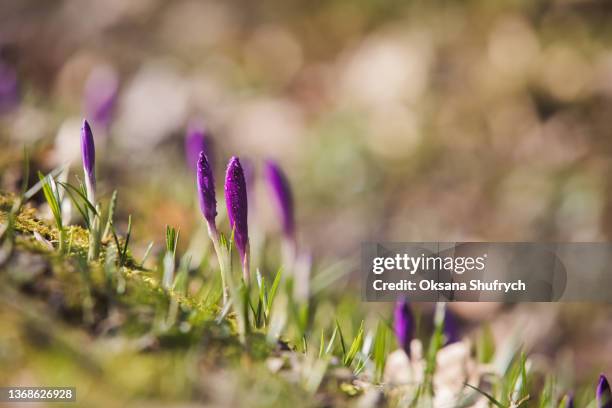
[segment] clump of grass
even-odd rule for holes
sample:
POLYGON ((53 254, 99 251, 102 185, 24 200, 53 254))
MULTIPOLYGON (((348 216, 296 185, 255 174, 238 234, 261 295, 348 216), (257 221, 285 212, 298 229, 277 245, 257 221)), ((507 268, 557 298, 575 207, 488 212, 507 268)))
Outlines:
POLYGON ((52 214, 59 234, 58 241, 58 249, 60 253, 64 253, 67 243, 67 233, 63 223, 61 207, 61 199, 55 178, 50 175, 44 176, 40 171, 38 175, 42 185, 43 193, 52 214))

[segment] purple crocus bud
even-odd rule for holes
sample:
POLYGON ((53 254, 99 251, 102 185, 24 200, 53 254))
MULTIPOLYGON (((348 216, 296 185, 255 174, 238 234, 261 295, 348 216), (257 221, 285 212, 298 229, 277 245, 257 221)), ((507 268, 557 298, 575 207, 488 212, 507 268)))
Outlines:
POLYGON ((265 167, 265 174, 266 180, 270 188, 274 200, 278 209, 282 226, 283 233, 287 239, 294 240, 295 234, 294 205, 291 190, 286 176, 278 164, 271 160, 267 160, 265 167))
POLYGON ((188 126, 185 138, 185 154, 187 166, 191 169, 196 169, 197 163, 199 159, 200 152, 204 152, 207 158, 210 167, 214 170, 214 166, 212 154, 212 149, 210 143, 210 139, 207 132, 202 124, 197 121, 192 121, 188 126))
POLYGON ((95 125, 103 129, 107 129, 112 119, 117 99, 119 87, 119 79, 115 70, 109 66, 99 66, 94 68, 89 76, 85 85, 83 106, 85 113, 95 125))
POLYGON ((456 316, 452 313, 448 307, 447 307, 445 311, 444 320, 444 324, 443 329, 446 340, 446 345, 451 344, 460 341, 459 331, 459 327, 456 316))
POLYGON ((213 173, 208 160, 204 151, 201 151, 197 163, 197 183, 200 206, 202 213, 206 219, 211 236, 216 237, 217 233, 215 219, 217 214, 214 178, 213 173))
POLYGON ((612 395, 611 391, 610 386, 604 374, 600 374, 598 385, 596 391, 597 408, 612 408, 612 395))
POLYGON ((414 318, 409 304, 404 298, 397 301, 394 312, 394 329, 397 341, 400 347, 405 351, 408 356, 410 356, 410 343, 414 334, 414 318))
POLYGON ((242 261, 243 269, 243 277, 247 283, 250 281, 249 262, 248 212, 248 205, 245 179, 243 170, 240 163, 239 158, 234 156, 230 160, 227 169, 224 190, 229 221, 234 235, 234 240, 242 261))
POLYGON ((0 61, 0 114, 7 113, 17 106, 20 98, 19 93, 19 86, 17 76, 14 70, 9 66, 0 61))
POLYGON ((94 205, 94 196, 96 180, 95 175, 95 148, 92 130, 87 120, 84 120, 81 131, 81 146, 83 166, 88 199, 94 205))

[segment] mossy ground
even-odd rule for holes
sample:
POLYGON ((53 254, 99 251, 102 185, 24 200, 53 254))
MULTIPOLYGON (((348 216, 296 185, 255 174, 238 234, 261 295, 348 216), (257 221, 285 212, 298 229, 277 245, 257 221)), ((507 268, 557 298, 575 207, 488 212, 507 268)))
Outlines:
MULTIPOLYGON (((25 206, 14 218, 14 244, 0 271, 0 383, 22 385, 77 386, 77 406, 98 407, 153 405, 171 401, 180 404, 196 401, 212 405, 232 405, 247 398, 252 406, 268 406, 279 401, 296 406, 309 405, 310 401, 336 399, 333 395, 321 395, 312 400, 304 390, 266 368, 265 359, 271 355, 290 352, 280 345, 269 344, 261 333, 250 334, 245 345, 238 340, 232 314, 218 321, 219 302, 200 293, 182 293, 162 289, 155 272, 136 267, 136 262, 130 258, 127 267, 108 266, 103 262, 104 252, 114 245, 110 240, 104 242, 99 262, 87 262, 88 232, 79 226, 70 226, 68 232, 70 245, 65 256, 35 236, 34 231, 51 243, 57 243, 58 230, 38 218, 35 209, 25 206)), ((6 224, 15 196, 0 194, 0 223, 6 224)), ((337 403, 345 399, 345 393, 339 393, 337 403)))

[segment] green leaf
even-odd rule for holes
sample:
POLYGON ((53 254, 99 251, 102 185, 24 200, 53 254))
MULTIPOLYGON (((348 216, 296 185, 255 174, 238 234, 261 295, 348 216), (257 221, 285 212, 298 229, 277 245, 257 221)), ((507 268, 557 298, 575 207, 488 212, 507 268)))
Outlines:
POLYGON ((325 342, 324 329, 322 329, 321 332, 320 342, 319 349, 318 357, 319 359, 323 357, 325 345, 325 342))
POLYGON ((127 259, 127 252, 131 234, 132 222, 132 217, 133 216, 129 215, 128 220, 128 226, 126 234, 126 236, 123 248, 121 252, 121 264, 124 265, 127 259))
POLYGON ((477 359, 479 362, 487 364, 491 362, 495 354, 495 344, 492 332, 490 325, 487 324, 483 329, 479 337, 478 338, 476 347, 477 359))
POLYGON ((56 223, 58 229, 62 229, 63 227, 62 221, 61 206, 59 194, 56 183, 53 177, 49 176, 44 176, 39 170, 38 175, 40 180, 42 184, 43 193, 48 204, 51 210, 56 223))
POLYGON ((343 334, 340 326, 337 320, 336 321, 336 328, 340 336, 340 342, 342 350, 342 354, 343 358, 344 359, 346 355, 346 347, 343 334))
MULTIPOLYGON (((37 193, 41 190, 44 184, 44 175, 41 179, 41 173, 39 170, 38 174, 39 178, 39 182, 38 182, 28 190, 24 193, 24 198, 26 201, 33 197, 37 193)), ((47 174, 47 176, 54 177, 62 173, 62 172, 66 166, 62 165, 57 167, 47 174)))
MULTIPOLYGON (((102 236, 102 237, 106 237, 110 234, 111 228, 111 226, 113 222, 117 204, 118 194, 117 190, 114 190, 112 194, 108 209, 107 220, 104 232, 102 236)), ((143 262, 144 264, 144 259, 143 262)))
POLYGON ((154 243, 152 240, 148 245, 146 249, 142 259, 140 263, 140 266, 143 267, 145 262, 150 254, 153 247, 154 243))
POLYGON ((76 205, 76 199, 73 193, 77 195, 84 204, 87 209, 93 214, 97 216, 98 213, 95 207, 88 199, 85 193, 81 190, 75 187, 68 183, 58 181, 58 184, 64 188, 69 194, 72 200, 76 205))
POLYGON ((325 354, 328 355, 332 352, 334 343, 338 332, 338 326, 335 326, 331 337, 329 342, 325 350, 325 354))
POLYGON ((499 408, 506 408, 502 403, 497 400, 491 395, 484 391, 476 387, 466 383, 464 385, 474 390, 482 395, 486 398, 493 404, 499 408))
POLYGON ((364 321, 362 321, 356 337, 354 339, 348 352, 344 358, 343 362, 345 366, 350 366, 358 352, 361 348, 363 344, 364 336, 364 321))
POLYGON ((271 287, 267 295, 267 306, 266 304, 267 314, 269 315, 272 308, 273 303, 276 296, 277 290, 279 286, 281 279, 282 274, 282 270, 280 267, 277 272, 271 287))
POLYGON ((376 381, 380 381, 382 377, 383 372, 386 359, 386 352, 387 334, 388 330, 386 325, 383 321, 379 321, 377 327, 374 343, 374 353, 375 371, 375 375, 376 381))

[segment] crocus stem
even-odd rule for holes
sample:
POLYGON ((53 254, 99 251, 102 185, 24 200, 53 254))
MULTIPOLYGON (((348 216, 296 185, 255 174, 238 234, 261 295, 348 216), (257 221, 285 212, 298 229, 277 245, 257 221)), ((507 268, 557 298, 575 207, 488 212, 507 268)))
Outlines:
POLYGON ((250 251, 249 244, 247 244, 247 246, 242 262, 243 278, 245 282, 245 284, 248 288, 250 285, 250 251))
POLYGON ((215 228, 208 224, 208 232, 212 242, 213 242, 213 246, 216 253, 219 264, 221 275, 222 284, 223 300, 224 307, 228 301, 228 286, 226 280, 227 269, 226 266, 226 258, 225 254, 222 250, 219 240, 219 236, 218 232, 215 228))
MULTIPOLYGON (((95 199, 95 195, 94 188, 92 185, 89 177, 85 177, 85 183, 87 199, 94 207, 96 206, 95 199)), ((93 215, 91 210, 90 213, 90 217, 93 215)))
MULTIPOLYGON (((89 243, 88 260, 92 261, 97 259, 99 255, 99 246, 101 238, 101 232, 100 217, 96 214, 92 213, 90 218, 91 226, 90 224, 89 243)), ((101 209, 99 204, 96 209, 99 215, 101 209)))

